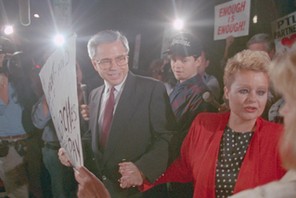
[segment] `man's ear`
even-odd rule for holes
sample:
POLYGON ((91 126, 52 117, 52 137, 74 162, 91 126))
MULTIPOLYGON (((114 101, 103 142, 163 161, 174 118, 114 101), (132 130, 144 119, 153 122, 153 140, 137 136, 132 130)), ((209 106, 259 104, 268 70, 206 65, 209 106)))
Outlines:
POLYGON ((94 59, 91 60, 93 68, 97 71, 98 64, 97 63, 94 59))
POLYGON ((195 61, 198 66, 200 66, 202 62, 202 56, 198 56, 200 57, 197 57, 195 61))

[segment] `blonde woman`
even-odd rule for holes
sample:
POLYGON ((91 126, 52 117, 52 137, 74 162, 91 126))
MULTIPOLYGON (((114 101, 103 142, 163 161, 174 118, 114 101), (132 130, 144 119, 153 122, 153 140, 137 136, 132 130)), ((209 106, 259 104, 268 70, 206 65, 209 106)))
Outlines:
POLYGON ((283 163, 285 167, 289 170, 283 178, 279 181, 273 182, 263 186, 258 187, 252 190, 245 191, 233 196, 233 198, 245 198, 249 197, 256 198, 266 197, 271 198, 296 198, 296 130, 296 107, 295 103, 296 99, 296 90, 295 86, 296 82, 296 49, 288 53, 283 56, 278 58, 272 62, 270 69, 270 76, 274 86, 276 90, 282 94, 285 100, 285 104, 280 110, 280 114, 284 117, 285 131, 281 141, 280 152, 283 163))

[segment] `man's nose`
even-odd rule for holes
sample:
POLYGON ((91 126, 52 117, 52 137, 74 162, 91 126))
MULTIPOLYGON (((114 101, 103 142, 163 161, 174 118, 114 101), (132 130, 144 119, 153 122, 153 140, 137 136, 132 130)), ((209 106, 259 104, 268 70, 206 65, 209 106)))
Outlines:
POLYGON ((111 59, 110 64, 110 68, 119 67, 119 66, 115 59, 111 59))

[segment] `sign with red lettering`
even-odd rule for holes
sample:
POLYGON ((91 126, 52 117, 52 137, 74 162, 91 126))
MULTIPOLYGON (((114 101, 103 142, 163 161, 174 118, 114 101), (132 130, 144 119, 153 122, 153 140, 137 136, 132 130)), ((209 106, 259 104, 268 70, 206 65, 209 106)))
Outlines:
POLYGON ((220 4, 216 6, 215 7, 215 17, 214 36, 214 40, 217 40, 224 39, 231 35, 235 37, 244 36, 248 35, 249 33, 250 10, 250 0, 234 0, 226 3, 220 4))
POLYGON ((291 49, 292 45, 296 45, 296 12, 290 14, 278 19, 272 23, 272 32, 275 44, 277 54, 282 54, 291 49))

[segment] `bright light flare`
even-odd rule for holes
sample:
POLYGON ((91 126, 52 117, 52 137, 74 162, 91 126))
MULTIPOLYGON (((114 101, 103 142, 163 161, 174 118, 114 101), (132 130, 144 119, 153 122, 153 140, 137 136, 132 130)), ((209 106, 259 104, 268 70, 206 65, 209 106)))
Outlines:
POLYGON ((258 16, 256 15, 255 14, 252 20, 255 25, 258 21, 258 16))
POLYGON ((36 13, 32 16, 34 16, 34 18, 40 18, 40 15, 36 13))
POLYGON ((9 25, 7 25, 5 26, 3 31, 5 35, 10 35, 14 33, 14 29, 13 26, 9 25))
POLYGON ((173 23, 173 25, 174 29, 178 30, 182 30, 184 27, 184 21, 180 19, 176 19, 173 23))
POLYGON ((55 45, 60 47, 64 45, 65 41, 65 37, 61 34, 59 34, 55 36, 53 40, 55 45))

